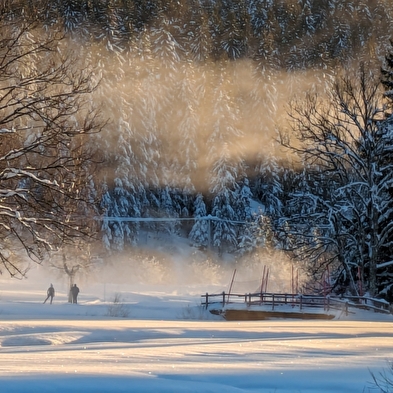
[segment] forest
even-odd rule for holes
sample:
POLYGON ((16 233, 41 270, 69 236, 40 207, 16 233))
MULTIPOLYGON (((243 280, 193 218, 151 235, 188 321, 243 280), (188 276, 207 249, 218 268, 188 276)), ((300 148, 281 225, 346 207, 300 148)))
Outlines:
POLYGON ((308 288, 316 287, 329 271, 329 290, 334 293, 368 294, 393 302, 393 116, 393 4, 388 0, 156 0, 1 0, 0 5, 0 244, 0 258, 3 269, 14 276, 23 276, 22 254, 39 263, 53 253, 69 271, 67 259, 73 249, 90 262, 95 254, 134 252, 147 232, 187 238, 196 249, 219 258, 229 254, 236 258, 254 258, 260 251, 281 250, 308 274, 308 288))

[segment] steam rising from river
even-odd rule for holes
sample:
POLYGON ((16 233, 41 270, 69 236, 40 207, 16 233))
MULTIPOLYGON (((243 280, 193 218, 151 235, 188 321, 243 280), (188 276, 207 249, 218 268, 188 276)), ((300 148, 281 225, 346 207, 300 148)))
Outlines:
POLYGON ((135 248, 131 251, 116 254, 111 258, 106 259, 104 264, 91 272, 83 278, 87 286, 96 282, 103 284, 122 287, 136 291, 140 288, 146 288, 154 292, 160 292, 175 291, 180 294, 182 293, 202 295, 206 292, 213 293, 229 292, 240 294, 259 292, 264 278, 263 292, 274 292, 289 293, 293 290, 292 281, 298 274, 300 287, 304 278, 302 274, 283 252, 275 250, 261 250, 240 259, 228 254, 220 258, 206 250, 202 251, 188 245, 187 240, 175 238, 170 241, 166 239, 152 238, 147 248, 135 248))

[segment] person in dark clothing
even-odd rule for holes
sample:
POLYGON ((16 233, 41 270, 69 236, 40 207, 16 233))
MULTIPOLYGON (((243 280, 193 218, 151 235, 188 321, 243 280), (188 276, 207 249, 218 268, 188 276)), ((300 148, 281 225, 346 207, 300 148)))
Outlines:
POLYGON ((72 303, 78 304, 77 303, 77 298, 79 293, 79 289, 75 283, 71 288, 72 299, 72 303))
POLYGON ((47 297, 44 301, 43 303, 45 304, 48 299, 50 298, 50 304, 52 304, 53 299, 55 295, 55 290, 52 283, 51 285, 50 283, 50 286, 47 291, 47 297))

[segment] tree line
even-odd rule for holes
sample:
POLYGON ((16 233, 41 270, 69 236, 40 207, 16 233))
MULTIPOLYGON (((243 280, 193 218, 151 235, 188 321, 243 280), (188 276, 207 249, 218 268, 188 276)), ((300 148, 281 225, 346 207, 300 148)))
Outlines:
MULTIPOLYGON (((392 281, 391 230, 390 126, 391 56, 386 56, 381 87, 378 69, 391 34, 388 26, 392 13, 390 2, 332 1, 219 1, 152 2, 148 1, 3 1, 1 5, 2 112, 2 244, 1 255, 3 266, 13 274, 23 273, 17 262, 23 251, 40 261, 50 251, 85 245, 86 237, 99 240, 106 249, 114 252, 137 246, 142 232, 155 230, 189 237, 195 246, 204 249, 210 244, 218 251, 244 256, 268 246, 286 251, 303 265, 315 282, 330 269, 332 290, 391 296, 392 281), (289 111, 282 108, 293 92, 304 90, 309 94, 291 103, 289 111), (358 65, 371 54, 372 61, 358 65), (168 222, 158 220, 167 217, 174 219, 168 222), (100 222, 92 217, 108 217, 100 222), (71 55, 76 47, 79 55, 71 55), (157 218, 150 222, 143 218, 157 218)), ((67 252, 62 252, 61 262, 67 264, 67 252)))

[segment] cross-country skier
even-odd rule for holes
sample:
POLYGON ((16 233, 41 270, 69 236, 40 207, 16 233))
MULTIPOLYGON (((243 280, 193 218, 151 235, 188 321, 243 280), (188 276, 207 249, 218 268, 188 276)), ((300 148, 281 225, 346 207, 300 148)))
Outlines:
POLYGON ((50 286, 47 291, 47 297, 43 303, 45 304, 48 299, 50 298, 50 304, 52 304, 53 299, 55 295, 55 290, 52 283, 51 285, 50 283, 50 286))

